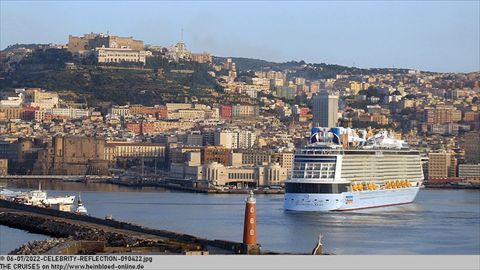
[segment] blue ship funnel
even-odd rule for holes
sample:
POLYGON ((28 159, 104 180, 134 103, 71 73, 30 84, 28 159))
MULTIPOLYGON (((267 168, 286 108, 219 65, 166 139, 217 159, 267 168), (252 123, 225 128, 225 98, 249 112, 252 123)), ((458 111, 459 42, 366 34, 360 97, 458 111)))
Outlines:
POLYGON ((320 129, 321 128, 315 127, 311 129, 311 132, 310 143, 315 143, 319 141, 319 135, 320 129))
POLYGON ((330 131, 333 135, 333 140, 332 138, 333 143, 338 144, 336 145, 340 145, 341 144, 340 139, 341 132, 341 128, 337 127, 333 127, 335 128, 331 128, 330 131))

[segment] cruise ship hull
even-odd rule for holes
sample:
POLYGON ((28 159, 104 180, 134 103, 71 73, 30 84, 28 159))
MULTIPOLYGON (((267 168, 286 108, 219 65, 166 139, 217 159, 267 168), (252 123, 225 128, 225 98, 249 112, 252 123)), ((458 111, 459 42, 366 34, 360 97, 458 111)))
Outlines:
POLYGON ((296 211, 345 211, 377 207, 389 206, 409 203, 413 202, 419 191, 419 187, 411 187, 409 188, 374 190, 370 190, 355 192, 344 192, 337 194, 325 194, 293 193, 286 193, 284 200, 284 209, 296 211))

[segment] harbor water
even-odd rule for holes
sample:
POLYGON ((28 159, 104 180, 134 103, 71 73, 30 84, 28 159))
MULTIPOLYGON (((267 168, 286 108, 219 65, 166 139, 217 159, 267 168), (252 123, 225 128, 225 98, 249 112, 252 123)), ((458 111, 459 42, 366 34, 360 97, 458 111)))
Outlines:
MULTIPOLYGON (((324 247, 326 252, 337 254, 480 254, 480 190, 470 190, 422 189, 414 203, 405 205, 368 209, 349 212, 333 212, 325 213, 284 211, 283 206, 283 195, 257 195, 257 219, 258 241, 264 250, 305 253, 311 252, 320 234, 324 234, 324 247)), ((56 182, 46 182, 41 185, 50 195, 76 195, 81 192, 82 199, 90 214, 99 217, 111 215, 116 219, 132 222, 154 228, 165 229, 212 239, 242 240, 245 195, 212 195, 176 192, 158 188, 135 188, 121 187, 109 184, 56 182)), ((37 235, 0 226, 0 253, 6 253, 6 248, 13 249, 27 241, 39 239, 37 235)), ((35 189, 39 183, 32 182, 0 183, 11 189, 35 189)))
POLYGON ((38 240, 42 240, 49 239, 50 237, 38 234, 29 233, 22 230, 15 229, 0 225, 0 254, 7 254, 11 251, 19 247, 25 243, 31 241, 38 240))

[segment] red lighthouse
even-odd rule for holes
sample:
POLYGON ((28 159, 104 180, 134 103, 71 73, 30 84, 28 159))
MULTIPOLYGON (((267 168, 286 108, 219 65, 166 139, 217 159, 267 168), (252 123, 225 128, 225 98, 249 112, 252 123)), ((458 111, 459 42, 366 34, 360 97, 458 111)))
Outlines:
POLYGON ((250 191, 249 195, 246 201, 245 211, 244 228, 243 240, 243 244, 250 246, 257 245, 256 236, 257 235, 256 228, 256 200, 253 195, 253 191, 250 191))

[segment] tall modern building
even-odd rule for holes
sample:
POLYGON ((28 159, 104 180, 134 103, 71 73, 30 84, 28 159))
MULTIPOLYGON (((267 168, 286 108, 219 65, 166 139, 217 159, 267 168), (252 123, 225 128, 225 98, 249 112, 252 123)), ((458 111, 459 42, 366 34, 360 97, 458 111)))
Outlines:
POLYGON ((453 154, 449 152, 444 152, 440 153, 429 153, 428 158, 429 156, 428 171, 428 175, 429 179, 447 178, 456 176, 456 160, 453 154))
POLYGON ((465 134, 465 147, 464 145, 465 153, 465 157, 466 163, 471 164, 476 164, 480 163, 480 132, 476 131, 478 132, 472 131, 474 132, 469 132, 465 134))
POLYGON ((338 118, 338 95, 330 95, 326 92, 322 92, 314 96, 312 100, 313 124, 314 126, 323 127, 329 127, 329 128, 337 126, 338 118))

